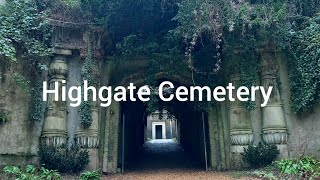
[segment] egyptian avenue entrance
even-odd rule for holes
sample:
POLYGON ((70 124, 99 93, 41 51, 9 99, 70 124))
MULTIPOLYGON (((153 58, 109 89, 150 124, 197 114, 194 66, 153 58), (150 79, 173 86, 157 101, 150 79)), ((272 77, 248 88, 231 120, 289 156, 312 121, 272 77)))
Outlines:
MULTIPOLYGON (((224 146, 220 146, 223 130, 218 128, 217 118, 213 118, 216 114, 197 110, 192 102, 188 101, 182 102, 175 99, 168 102, 158 101, 154 108, 150 111, 148 104, 140 101, 136 97, 137 101, 113 102, 102 114, 105 120, 102 117, 102 128, 101 132, 105 132, 104 143, 102 149, 103 155, 101 157, 103 172, 108 174, 126 172, 134 172, 143 169, 160 171, 163 169, 195 169, 204 171, 208 169, 217 169, 218 164, 225 161, 220 159, 225 157, 219 155, 224 153, 224 146), (166 121, 157 116, 160 120, 150 122, 149 115, 155 112, 165 110, 176 120, 174 121, 166 121), (154 124, 154 131, 150 130, 154 124), (209 133, 210 125, 212 133, 209 133)), ((180 78, 170 79, 164 77, 171 77, 161 72, 157 81, 158 85, 165 81, 169 81, 173 83, 175 87, 184 86, 188 88, 192 84, 187 84, 189 78, 180 78), (183 81, 182 79, 188 79, 183 81)), ((137 79, 135 75, 131 79, 126 77, 125 81, 114 78, 116 80, 126 84, 134 82, 140 82, 140 86, 145 85, 144 77, 137 79)), ((126 67, 120 70, 124 72, 130 70, 132 74, 140 72, 138 69, 132 69, 137 65, 129 63, 126 67)), ((119 77, 119 68, 117 74, 119 77)), ((135 83, 138 88, 139 84, 135 83)))
POLYGON ((148 118, 145 106, 142 102, 123 102, 121 105, 123 115, 121 120, 121 144, 120 151, 122 156, 120 156, 119 161, 120 166, 124 172, 132 171, 147 170, 176 169, 194 169, 205 170, 208 159, 206 150, 208 149, 206 142, 207 130, 203 128, 202 113, 192 110, 192 103, 178 103, 182 110, 181 115, 176 115, 176 117, 169 112, 165 115, 155 114, 152 118, 148 118), (174 117, 177 123, 174 127, 169 125, 173 121, 167 122, 167 116, 174 117), (153 128, 148 129, 148 121, 155 121, 156 118, 159 122, 153 124, 153 128))
POLYGON ((152 112, 147 111, 147 105, 140 101, 128 101, 118 103, 119 108, 116 112, 114 102, 106 113, 112 121, 106 121, 108 133, 106 137, 108 141, 107 147, 108 153, 107 162, 105 167, 110 173, 134 171, 138 171, 141 169, 178 169, 185 168, 206 170, 209 165, 210 152, 209 143, 207 114, 196 110, 191 102, 182 102, 175 100, 168 102, 158 101, 157 109, 154 111, 166 111, 168 115, 153 115, 153 119, 148 118, 152 112))

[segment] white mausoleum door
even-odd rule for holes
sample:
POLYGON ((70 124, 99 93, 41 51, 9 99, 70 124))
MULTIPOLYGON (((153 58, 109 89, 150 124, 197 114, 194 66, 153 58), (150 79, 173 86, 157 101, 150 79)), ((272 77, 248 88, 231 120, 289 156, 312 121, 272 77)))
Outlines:
POLYGON ((152 125, 152 139, 155 139, 153 140, 157 139, 156 134, 156 128, 157 126, 161 126, 162 132, 162 139, 166 139, 166 127, 165 122, 153 122, 152 125))

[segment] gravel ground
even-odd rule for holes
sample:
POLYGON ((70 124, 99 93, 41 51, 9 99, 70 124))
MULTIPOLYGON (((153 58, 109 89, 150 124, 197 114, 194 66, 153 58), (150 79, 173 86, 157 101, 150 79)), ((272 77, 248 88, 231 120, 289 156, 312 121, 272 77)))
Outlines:
MULTIPOLYGON (((144 147, 139 156, 137 154, 137 160, 131 164, 129 166, 124 174, 115 174, 103 176, 101 179, 110 180, 230 180, 234 179, 247 180, 258 180, 258 178, 246 177, 246 172, 211 172, 205 171, 203 166, 196 161, 192 160, 189 156, 178 143, 172 140, 158 140, 156 141, 151 141, 146 143, 144 147)), ((77 180, 79 176, 71 176, 65 175, 61 178, 64 180, 77 180)), ((4 179, 0 172, 0 180, 4 179)))
MULTIPOLYGON (((170 140, 154 140, 146 143, 138 159, 140 159, 129 165, 124 174, 118 174, 105 176, 104 179, 113 180, 178 180, 219 180, 223 180, 236 179, 229 175, 233 173, 224 172, 226 173, 208 172, 205 171, 203 165, 199 164, 199 162, 192 160, 188 154, 184 150, 176 141, 170 140)), ((239 179, 250 180, 255 178, 246 177, 236 178, 239 179)), ((239 173, 236 175, 239 176, 239 173)))
POLYGON ((205 169, 204 165, 193 159, 189 157, 191 157, 180 145, 179 143, 174 140, 152 140, 145 143, 141 152, 137 155, 135 160, 127 163, 125 170, 128 171, 151 170, 168 169, 205 169))
POLYGON ((144 171, 130 172, 122 174, 110 175, 104 177, 104 179, 113 180, 231 180, 235 179, 246 180, 258 180, 257 178, 249 177, 244 177, 234 178, 227 174, 229 173, 220 173, 210 172, 195 170, 161 170, 157 171, 153 170, 155 171, 144 171))

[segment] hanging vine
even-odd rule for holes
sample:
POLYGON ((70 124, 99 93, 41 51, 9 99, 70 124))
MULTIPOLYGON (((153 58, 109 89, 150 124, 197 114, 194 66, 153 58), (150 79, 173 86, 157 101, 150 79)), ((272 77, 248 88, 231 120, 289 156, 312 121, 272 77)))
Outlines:
MULTIPOLYGON (((239 68, 243 85, 250 86, 254 84, 256 79, 257 59, 254 55, 254 49, 271 45, 275 45, 277 50, 288 50, 290 56, 289 63, 292 97, 292 106, 295 112, 303 112, 319 102, 319 42, 319 17, 320 1, 316 0, 271 1, 227 0, 166 0, 162 1, 154 0, 149 1, 112 0, 108 1, 100 0, 57 0, 48 2, 37 0, 10 0, 0 9, 0 57, 8 62, 17 62, 17 53, 21 54, 22 63, 27 65, 38 78, 42 75, 37 70, 51 54, 50 47, 50 39, 51 29, 47 21, 49 17, 61 21, 66 21, 86 24, 97 23, 107 26, 116 46, 108 53, 122 60, 131 58, 135 56, 144 56, 152 60, 151 67, 146 74, 146 82, 153 86, 157 85, 154 75, 163 69, 169 69, 169 73, 173 74, 183 71, 191 71, 193 82, 198 85, 206 85, 215 86, 222 83, 223 78, 219 73, 224 66, 222 55, 230 49, 239 48, 251 55, 230 63, 239 68), (210 62, 202 66, 196 54, 208 54, 208 52, 215 54, 204 60, 210 62), (187 65, 181 62, 186 59, 187 65), (210 80, 217 79, 216 83, 210 80), (47 8, 53 8, 49 12, 47 8)), ((92 83, 91 66, 93 62, 92 32, 90 34, 88 45, 88 54, 82 68, 82 78, 92 83)), ((35 110, 32 117, 35 121, 40 119, 39 91, 41 91, 38 80, 29 83, 35 110)), ((81 122, 84 127, 89 127, 92 121, 91 114, 92 101, 82 103, 80 110, 81 122)), ((150 111, 158 104, 155 94, 149 105, 150 111)), ((24 86, 29 82, 17 76, 17 83, 24 86)), ((253 104, 247 104, 247 108, 252 110, 253 104)))
POLYGON ((293 34, 293 37, 291 49, 292 56, 288 58, 289 66, 289 71, 292 94, 291 96, 292 100, 291 104, 293 109, 295 113, 301 113, 306 111, 311 108, 316 104, 320 102, 320 36, 320 12, 316 16, 309 19, 300 30, 293 34))
MULTIPOLYGON (((82 76, 83 82, 82 80, 83 83, 85 79, 88 83, 88 86, 93 85, 93 82, 94 80, 92 76, 92 69, 94 53, 93 48, 93 34, 92 30, 89 30, 87 46, 87 55, 82 67, 82 76)), ((88 101, 85 101, 83 100, 80 107, 80 121, 83 127, 88 128, 91 126, 92 122, 92 94, 89 93, 88 96, 88 101)))
POLYGON ((52 29, 46 19, 46 11, 41 8, 42 4, 35 1, 16 0, 12 1, 7 1, 3 6, 0 6, 0 55, 9 65, 15 63, 27 70, 32 77, 26 77, 22 74, 16 71, 12 76, 16 83, 27 95, 31 96, 32 106, 30 120, 34 122, 43 120, 44 104, 42 100, 42 84, 43 72, 47 69, 45 64, 52 54, 50 46, 50 41, 52 29))

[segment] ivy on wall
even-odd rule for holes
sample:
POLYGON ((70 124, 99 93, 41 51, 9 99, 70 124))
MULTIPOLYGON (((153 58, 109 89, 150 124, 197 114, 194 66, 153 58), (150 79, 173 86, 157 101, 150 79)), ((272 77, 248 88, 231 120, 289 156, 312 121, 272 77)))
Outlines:
POLYGON ((320 12, 313 17, 306 21, 306 23, 298 31, 293 34, 291 50, 292 56, 288 59, 290 70, 290 78, 292 94, 291 96, 292 100, 292 105, 293 109, 296 113, 300 113, 308 110, 315 104, 320 103, 320 12))
POLYGON ((48 23, 44 20, 45 16, 45 12, 39 12, 35 1, 15 0, 9 0, 2 6, 0 6, 0 56, 2 56, 6 59, 10 61, 16 61, 16 53, 18 52, 23 55, 25 61, 29 60, 28 64, 35 65, 40 62, 42 57, 44 59, 51 55, 49 44, 51 30, 48 23))
MULTIPOLYGON (((100 0, 55 0, 77 9, 81 9, 81 13, 92 23, 104 26, 111 35, 116 45, 108 53, 116 58, 118 64, 135 56, 144 56, 151 59, 151 68, 147 71, 146 82, 156 87, 157 82, 153 75, 164 69, 169 69, 169 73, 174 74, 187 71, 192 73, 195 85, 206 85, 215 86, 222 83, 224 77, 217 71, 226 66, 221 55, 238 48, 250 53, 250 56, 237 59, 230 64, 239 67, 243 85, 250 86, 254 84, 257 78, 256 73, 258 66, 257 57, 254 57, 254 49, 274 45, 278 50, 287 51, 290 56, 289 63, 292 97, 292 107, 295 112, 303 112, 319 102, 319 21, 320 1, 316 0, 269 1, 253 0, 236 1, 222 0, 142 0, 138 2, 131 0, 112 0, 108 1, 100 0), (190 61, 187 66, 182 61, 186 59, 190 61), (201 58, 201 53, 209 56, 201 58), (216 72, 213 76, 207 72, 216 72)), ((51 28, 45 19, 47 15, 44 3, 38 0, 8 0, 6 4, 0 8, 0 58, 5 59, 11 62, 17 61, 16 54, 21 54, 24 63, 38 76, 45 59, 50 56, 50 36, 51 28)), ((91 125, 91 102, 84 102, 81 106, 81 121, 85 127, 91 125)), ((84 63, 82 71, 83 79, 90 81, 91 76, 92 49, 88 44, 88 55, 84 63)), ((35 93, 40 91, 37 86, 38 82, 30 82, 30 92, 35 93)), ((158 104, 156 100, 148 106, 152 109, 158 104)), ((38 113, 41 108, 38 103, 34 103, 38 113)), ((252 109, 253 104, 246 104, 247 109, 252 109)), ((38 101, 39 96, 33 96, 34 102, 38 101)), ((18 78, 18 83, 24 85, 18 78)), ((36 115, 32 117, 41 117, 36 115)))
MULTIPOLYGON (((88 81, 88 86, 90 86, 92 85, 94 80, 92 76, 93 55, 93 32, 91 31, 89 31, 87 47, 87 55, 85 60, 83 64, 81 72, 82 72, 82 77, 83 81, 86 80, 88 81)), ((80 110, 80 121, 83 127, 87 128, 91 126, 92 122, 92 94, 89 94, 88 101, 84 101, 81 103, 80 110)))
POLYGON ((9 63, 18 63, 29 71, 34 81, 29 81, 28 78, 18 73, 13 73, 13 78, 19 87, 32 97, 32 110, 30 119, 33 121, 42 121, 44 106, 41 95, 42 95, 42 72, 47 69, 45 64, 52 54, 50 46, 51 28, 45 19, 46 15, 45 11, 40 11, 37 1, 13 0, 7 0, 3 6, 0 6, 0 57, 9 63))

